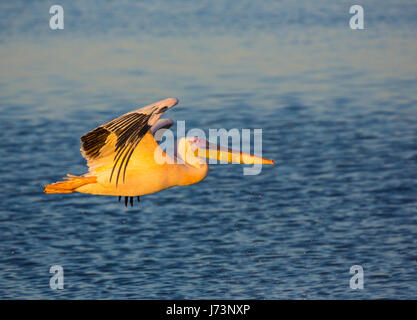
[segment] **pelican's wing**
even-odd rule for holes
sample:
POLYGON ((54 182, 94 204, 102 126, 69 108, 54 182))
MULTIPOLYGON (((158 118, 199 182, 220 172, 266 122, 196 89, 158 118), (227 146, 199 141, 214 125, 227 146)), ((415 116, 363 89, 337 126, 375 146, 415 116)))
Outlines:
POLYGON ((107 165, 109 161, 113 161, 112 171, 110 177, 110 183, 114 175, 116 178, 116 187, 118 183, 121 171, 123 170, 123 183, 125 179, 126 170, 130 157, 137 146, 146 133, 155 125, 162 114, 167 110, 177 104, 178 100, 174 98, 170 98, 152 104, 137 110, 123 115, 107 123, 100 126, 81 137, 82 145, 81 150, 83 157, 87 159, 87 164, 91 170, 96 170, 107 165))

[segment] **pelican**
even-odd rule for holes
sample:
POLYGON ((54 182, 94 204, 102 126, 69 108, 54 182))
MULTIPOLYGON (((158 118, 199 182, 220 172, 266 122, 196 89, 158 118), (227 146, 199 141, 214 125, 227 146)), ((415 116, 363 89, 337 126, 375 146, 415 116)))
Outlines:
POLYGON ((124 195, 126 207, 129 200, 132 207, 134 196, 140 201, 140 196, 154 193, 171 187, 195 184, 201 181, 207 176, 209 169, 207 162, 203 158, 210 159, 225 160, 230 163, 274 164, 274 161, 248 154, 217 146, 199 137, 185 137, 178 140, 176 144, 176 154, 172 155, 162 150, 153 135, 160 129, 166 130, 175 123, 170 119, 159 119, 164 112, 175 106, 179 101, 175 98, 168 98, 127 113, 109 122, 98 127, 81 137, 82 144, 81 149, 82 156, 87 160, 88 172, 80 176, 67 174, 63 181, 56 182, 45 186, 44 192, 48 194, 55 193, 71 193, 76 192, 97 195, 105 195, 118 196, 120 201, 124 195), (160 154, 170 161, 159 162, 156 155, 160 154))

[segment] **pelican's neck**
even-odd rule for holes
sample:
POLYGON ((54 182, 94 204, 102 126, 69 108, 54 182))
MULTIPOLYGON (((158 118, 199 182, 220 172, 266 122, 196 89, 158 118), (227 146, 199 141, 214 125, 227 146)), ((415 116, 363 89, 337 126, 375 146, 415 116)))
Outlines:
POLYGON ((204 179, 207 175, 209 170, 209 166, 204 160, 197 157, 192 152, 188 143, 185 139, 180 139, 177 144, 176 152, 177 162, 181 175, 178 180, 178 185, 188 185, 197 183, 204 179))
POLYGON ((180 176, 178 180, 177 185, 189 185, 197 183, 201 181, 207 176, 209 169, 209 168, 207 164, 208 163, 202 164, 198 167, 190 165, 186 163, 184 164, 177 164, 180 168, 181 175, 180 176))

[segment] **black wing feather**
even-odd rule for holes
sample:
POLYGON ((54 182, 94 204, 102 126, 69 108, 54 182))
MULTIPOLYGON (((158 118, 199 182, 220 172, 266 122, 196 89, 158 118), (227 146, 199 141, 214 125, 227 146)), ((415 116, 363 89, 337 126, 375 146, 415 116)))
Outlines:
POLYGON ((105 144, 107 137, 113 132, 117 137, 115 148, 115 152, 114 163, 110 177, 110 183, 117 168, 118 167, 116 179, 116 186, 118 185, 120 174, 123 168, 123 183, 125 180, 125 176, 128 163, 133 152, 143 137, 151 127, 148 123, 149 119, 153 116, 153 111, 148 114, 134 112, 123 115, 114 120, 91 131, 82 137, 81 136, 82 145, 82 149, 88 157, 97 158, 100 154, 100 150, 105 144))
POLYGON ((82 137, 81 136, 81 140, 83 143, 82 147, 88 157, 95 158, 99 156, 100 150, 103 147, 108 136, 111 132, 102 127, 99 127, 91 131, 82 137))

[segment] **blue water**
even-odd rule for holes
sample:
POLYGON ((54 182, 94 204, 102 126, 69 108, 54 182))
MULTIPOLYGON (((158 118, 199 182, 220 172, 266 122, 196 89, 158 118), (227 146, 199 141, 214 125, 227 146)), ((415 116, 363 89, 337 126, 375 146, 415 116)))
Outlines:
POLYGON ((60 1, 65 11, 65 30, 49 30, 49 7, 55 3, 50 1, 0 2, 0 167, 0 298, 25 299, 156 299, 238 298, 267 299, 415 299, 417 286, 417 93, 417 6, 415 1, 362 1, 365 12, 365 31, 349 29, 349 1, 181 1, 114 1, 105 2, 60 1), (87 169, 80 153, 80 136, 99 125, 133 109, 167 97, 177 97, 181 103, 165 115, 176 120, 185 120, 187 128, 263 129, 263 156, 276 160, 277 166, 265 166, 258 176, 243 176, 241 165, 213 165, 208 177, 197 185, 170 189, 143 197, 140 206, 126 209, 114 198, 78 194, 44 195, 42 186, 60 179, 65 173, 82 174, 87 169), (351 265, 362 265, 364 272, 364 290, 352 290, 349 286, 351 265), (64 269, 64 290, 50 290, 50 266, 61 265, 64 269))

